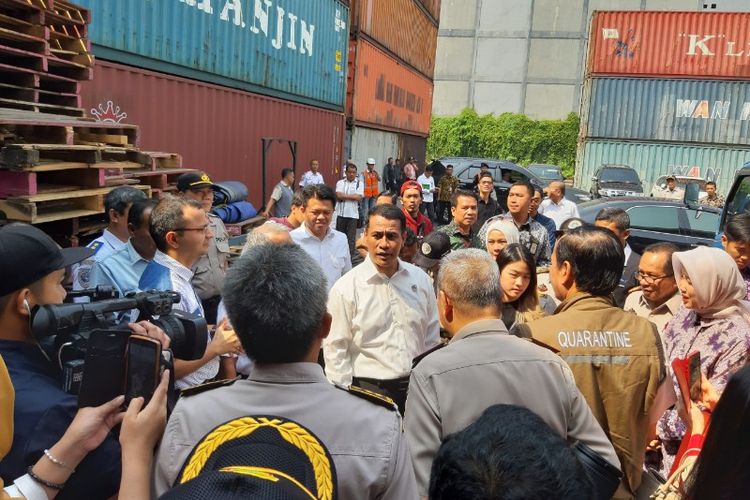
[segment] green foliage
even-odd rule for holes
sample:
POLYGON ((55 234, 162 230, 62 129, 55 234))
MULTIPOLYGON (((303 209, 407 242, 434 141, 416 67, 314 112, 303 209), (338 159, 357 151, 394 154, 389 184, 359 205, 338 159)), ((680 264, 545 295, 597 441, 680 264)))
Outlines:
POLYGON ((432 119, 430 135, 427 142, 427 158, 437 158, 448 156, 458 156, 509 160, 524 166, 533 163, 546 163, 560 166, 565 177, 572 177, 574 172, 577 138, 579 127, 579 117, 571 112, 565 120, 533 120, 522 114, 505 113, 498 116, 491 115, 479 116, 474 110, 464 109, 459 115, 450 117, 436 117, 432 119))

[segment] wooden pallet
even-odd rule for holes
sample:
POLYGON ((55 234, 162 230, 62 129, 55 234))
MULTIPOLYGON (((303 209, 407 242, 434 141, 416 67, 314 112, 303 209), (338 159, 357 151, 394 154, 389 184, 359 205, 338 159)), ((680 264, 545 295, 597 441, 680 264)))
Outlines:
POLYGON ((157 190, 161 193, 175 191, 177 179, 180 175, 190 172, 199 172, 196 169, 182 168, 176 169, 140 170, 127 171, 122 174, 126 178, 137 178, 141 184, 148 185, 157 190))
POLYGON ((40 194, 71 191, 82 188, 95 188, 104 187, 112 184, 107 184, 106 169, 82 168, 56 170, 22 171, 0 170, 0 197, 9 197, 30 196, 40 194))

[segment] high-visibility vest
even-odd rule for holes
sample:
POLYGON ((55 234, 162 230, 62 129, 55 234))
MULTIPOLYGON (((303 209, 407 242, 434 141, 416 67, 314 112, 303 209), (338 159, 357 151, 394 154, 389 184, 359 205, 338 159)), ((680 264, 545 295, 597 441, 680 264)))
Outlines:
POLYGON ((378 180, 378 175, 376 171, 369 172, 367 169, 363 172, 365 182, 364 191, 364 197, 367 198, 375 197, 379 195, 378 180))

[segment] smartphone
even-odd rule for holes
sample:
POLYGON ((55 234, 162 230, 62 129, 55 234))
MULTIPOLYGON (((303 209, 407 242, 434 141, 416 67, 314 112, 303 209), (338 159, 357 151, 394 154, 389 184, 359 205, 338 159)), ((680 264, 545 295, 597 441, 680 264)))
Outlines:
POLYGON ((79 408, 101 405, 122 394, 123 386, 124 365, 123 361, 130 332, 126 331, 94 330, 88 337, 82 377, 78 400, 79 408))
POLYGON ((146 405, 150 400, 159 382, 162 350, 161 344, 158 340, 148 337, 137 335, 131 335, 127 343, 125 370, 125 378, 126 384, 125 391, 126 407, 133 398, 143 397, 146 405))
POLYGON ((690 399, 693 401, 700 401, 702 397, 701 370, 701 361, 699 352, 695 352, 689 356, 688 361, 690 399))

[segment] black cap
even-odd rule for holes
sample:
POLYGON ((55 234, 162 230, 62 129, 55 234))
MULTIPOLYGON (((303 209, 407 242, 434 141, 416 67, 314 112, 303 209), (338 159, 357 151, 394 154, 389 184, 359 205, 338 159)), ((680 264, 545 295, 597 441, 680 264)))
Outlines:
POLYGON ((83 260, 94 254, 94 250, 86 247, 66 248, 62 249, 46 234, 36 227, 24 224, 12 224, 1 228, 0 233, 0 286, 0 297, 21 289, 35 282, 51 273, 83 260))
POLYGON ((194 189, 200 189, 206 187, 213 187, 213 183, 208 175, 203 172, 188 172, 190 173, 185 173, 179 176, 177 180, 177 188, 179 192, 185 192, 194 189))
POLYGON ((573 217, 564 221, 556 232, 556 237, 559 238, 571 230, 578 228, 578 227, 589 226, 587 222, 580 218, 573 217))
POLYGON ((450 237, 445 233, 436 231, 431 233, 424 238, 419 246, 418 251, 414 257, 414 264, 424 269, 430 269, 436 265, 441 259, 451 251, 450 237))
POLYGON ((160 499, 202 499, 209 498, 218 500, 247 498, 292 499, 324 499, 335 500, 337 496, 337 479, 332 457, 320 440, 310 431, 294 421, 276 416, 245 416, 226 422, 213 429, 196 445, 183 466, 174 488, 163 495, 160 499))

